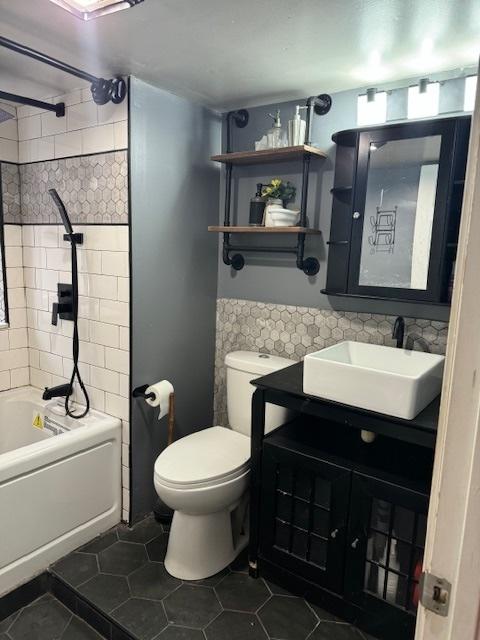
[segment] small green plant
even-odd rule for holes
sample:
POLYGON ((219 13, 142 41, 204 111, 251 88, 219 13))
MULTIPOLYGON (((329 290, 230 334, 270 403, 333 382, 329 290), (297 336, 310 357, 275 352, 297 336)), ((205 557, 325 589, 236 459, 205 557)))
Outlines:
POLYGON ((288 181, 284 182, 279 178, 273 178, 269 184, 262 187, 262 196, 271 199, 279 199, 285 204, 295 199, 296 192, 296 187, 288 181))

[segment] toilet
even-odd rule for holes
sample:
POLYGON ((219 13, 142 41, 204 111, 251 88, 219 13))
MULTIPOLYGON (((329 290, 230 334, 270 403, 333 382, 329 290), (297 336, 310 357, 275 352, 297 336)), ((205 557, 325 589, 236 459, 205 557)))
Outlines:
MULTIPOLYGON (((230 564, 248 544, 248 500, 251 418, 251 400, 254 389, 251 380, 294 364, 293 360, 254 352, 238 351, 227 354, 225 361, 227 372, 227 403, 229 427, 214 426, 179 439, 161 453, 154 466, 154 482, 158 497, 174 511, 164 568, 174 577, 186 580, 200 580, 216 574, 230 564)), ((282 408, 267 404, 265 430, 269 432, 288 421, 288 412, 282 408)))

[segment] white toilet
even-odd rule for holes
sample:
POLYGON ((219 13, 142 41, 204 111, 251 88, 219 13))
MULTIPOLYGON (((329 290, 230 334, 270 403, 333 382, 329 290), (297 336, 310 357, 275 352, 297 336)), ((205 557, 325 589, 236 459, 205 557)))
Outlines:
MULTIPOLYGON (((164 566, 170 574, 180 579, 197 580, 216 574, 229 564, 248 544, 248 497, 251 415, 251 399, 254 389, 249 381, 293 364, 292 360, 258 353, 238 351, 226 355, 228 420, 231 428, 216 426, 194 433, 175 442, 161 453, 154 466, 154 485, 159 496, 174 512, 164 566)), ((289 413, 283 408, 267 405, 265 430, 269 432, 287 421, 289 413)))

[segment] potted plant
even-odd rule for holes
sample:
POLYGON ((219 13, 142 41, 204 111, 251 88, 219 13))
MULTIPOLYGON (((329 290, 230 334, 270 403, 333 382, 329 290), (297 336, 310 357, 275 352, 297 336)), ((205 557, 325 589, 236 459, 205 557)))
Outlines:
MULTIPOLYGON (((283 181, 279 178, 273 178, 269 184, 263 186, 262 191, 262 197, 267 198, 267 203, 265 209, 265 226, 285 226, 285 216, 283 216, 284 224, 278 225, 272 217, 272 212, 281 209, 285 210, 288 203, 295 199, 296 191, 296 187, 288 181, 283 181)), ((298 217, 298 212, 292 212, 290 224, 295 224, 298 217)))

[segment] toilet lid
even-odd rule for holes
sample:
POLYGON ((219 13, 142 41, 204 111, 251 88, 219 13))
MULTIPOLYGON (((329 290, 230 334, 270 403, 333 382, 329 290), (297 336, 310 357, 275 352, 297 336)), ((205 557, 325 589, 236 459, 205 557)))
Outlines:
POLYGON ((219 479, 247 466, 250 458, 250 438, 242 434, 220 426, 215 426, 192 434, 182 438, 165 449, 156 460, 154 471, 158 478, 163 479, 170 483, 187 484, 202 483, 209 480, 219 479))

